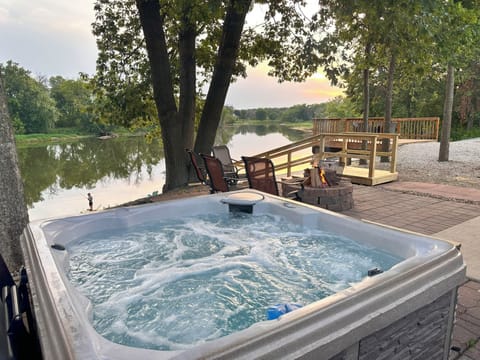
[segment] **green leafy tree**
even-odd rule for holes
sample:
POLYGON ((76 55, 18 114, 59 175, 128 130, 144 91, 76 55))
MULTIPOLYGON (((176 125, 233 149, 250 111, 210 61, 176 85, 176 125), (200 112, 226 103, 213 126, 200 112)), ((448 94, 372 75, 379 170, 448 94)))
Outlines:
POLYGON ((280 110, 277 108, 268 108, 270 109, 266 109, 267 113, 267 118, 270 120, 277 120, 279 118, 280 114, 280 110))
POLYGON ((379 41, 377 28, 379 24, 380 14, 384 7, 384 3, 365 0, 355 2, 320 0, 321 8, 318 15, 319 21, 318 31, 325 34, 320 42, 319 49, 323 59, 327 77, 335 84, 344 81, 349 82, 353 75, 362 77, 361 87, 357 88, 363 102, 361 107, 364 121, 364 128, 367 129, 370 106, 370 77, 372 69, 376 67, 377 57, 374 56, 375 46, 379 41))
POLYGON ((234 114, 240 119, 243 120, 247 119, 247 110, 234 110, 234 114))
POLYGON ((92 108, 93 100, 92 92, 89 88, 89 83, 82 79, 73 80, 64 78, 60 76, 56 76, 49 79, 50 89, 50 95, 55 101, 58 112, 58 120, 55 127, 65 127, 88 128, 93 120, 92 108))
POLYGON ((24 69, 12 61, 8 61, 5 65, 0 65, 0 71, 5 83, 5 89, 11 118, 16 130, 20 132, 31 133, 46 133, 53 128, 58 116, 55 103, 50 96, 47 88, 40 82, 31 77, 30 71, 24 69))
POLYGON ((317 58, 311 50, 312 40, 306 24, 309 20, 302 11, 303 0, 258 1, 265 10, 264 22, 258 26, 245 28, 245 18, 253 3, 249 0, 210 1, 192 0, 171 1, 167 0, 97 0, 95 4, 96 18, 93 31, 97 38, 99 54, 95 79, 96 97, 103 100, 101 108, 107 115, 120 114, 124 123, 131 124, 140 120, 153 125, 158 123, 165 153, 166 171, 165 191, 183 185, 188 181, 188 160, 183 149, 193 147, 198 152, 209 152, 214 142, 229 85, 236 76, 244 76, 246 64, 255 65, 260 61, 266 61, 273 69, 271 73, 281 80, 302 80, 317 70, 317 58), (204 98, 199 117, 198 127, 195 135, 195 119, 198 98, 204 98), (154 116, 151 111, 152 98, 157 112, 154 116), (206 88, 207 92, 203 97, 202 90, 206 88))
POLYGON ((432 59, 432 36, 427 27, 431 21, 429 14, 432 6, 440 2, 435 0, 420 2, 401 0, 382 2, 360 1, 354 2, 332 1, 322 1, 323 7, 320 13, 328 27, 323 29, 326 33, 322 43, 326 57, 327 75, 335 82, 340 76, 347 87, 347 93, 361 104, 365 127, 372 107, 371 100, 376 101, 375 106, 381 105, 381 109, 373 107, 374 116, 384 115, 388 132, 390 127, 393 105, 394 81, 401 85, 410 78, 418 78, 431 69, 432 59))
POLYGON ((465 126, 469 130, 475 126, 480 126, 480 61, 478 61, 480 54, 479 54, 476 61, 472 61, 472 63, 459 74, 459 80, 457 90, 457 96, 456 107, 459 119, 459 124, 465 126))
POLYGON ((261 108, 256 110, 256 114, 255 118, 258 120, 266 120, 267 118, 267 111, 265 109, 261 108))
POLYGON ((354 105, 347 97, 338 96, 324 104, 325 105, 324 113, 323 117, 328 118, 340 118, 359 117, 360 115, 354 105))
POLYGON ((435 16, 437 29, 436 36, 437 51, 436 53, 442 60, 441 64, 446 68, 445 97, 443 114, 440 138, 439 161, 448 161, 449 157, 449 143, 451 130, 453 106, 454 102, 455 73, 455 69, 467 65, 475 54, 474 50, 480 40, 479 5, 478 1, 474 0, 470 1, 448 1, 445 5, 444 11, 435 16))
POLYGON ((401 0, 381 2, 358 1, 354 2, 332 1, 321 1, 323 6, 320 14, 327 27, 322 29, 328 33, 323 40, 322 50, 326 56, 327 75, 335 80, 340 76, 348 85, 347 93, 358 100, 363 100, 363 115, 366 123, 368 113, 372 110, 375 116, 383 115, 386 120, 386 131, 390 130, 392 114, 395 110, 393 96, 401 93, 406 101, 406 111, 412 114, 412 106, 419 103, 417 96, 426 93, 417 86, 428 77, 437 83, 440 75, 445 76, 446 86, 444 90, 435 89, 433 98, 437 100, 437 94, 444 93, 444 104, 439 161, 448 160, 448 144, 450 133, 454 92, 454 70, 472 59, 472 53, 479 41, 478 0, 456 1, 429 0, 420 2, 401 0), (383 112, 378 108, 383 102, 383 112), (402 90, 395 90, 394 84, 402 90), (363 93, 363 99, 357 94, 363 93), (372 105, 369 99, 374 99, 372 105))
POLYGON ((234 123, 236 119, 236 114, 235 116, 233 107, 229 106, 225 106, 223 109, 221 117, 221 124, 225 125, 229 124, 230 125, 234 123))
POLYGON ((313 119, 314 115, 313 108, 310 106, 303 104, 301 105, 295 105, 287 109, 282 113, 280 117, 282 121, 292 122, 296 122, 307 121, 313 119))

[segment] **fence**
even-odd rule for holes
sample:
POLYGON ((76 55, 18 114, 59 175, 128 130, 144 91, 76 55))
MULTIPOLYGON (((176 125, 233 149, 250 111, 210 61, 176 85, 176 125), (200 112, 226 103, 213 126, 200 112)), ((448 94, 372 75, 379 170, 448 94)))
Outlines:
MULTIPOLYGON (((439 131, 439 123, 440 121, 438 117, 408 118, 392 118, 392 129, 385 129, 385 122, 383 117, 373 117, 368 119, 368 128, 365 132, 376 133, 399 133, 401 139, 432 140, 437 142, 439 131)), ((330 119, 313 119, 313 134, 351 132, 364 132, 363 119, 359 118, 332 118, 330 119)))

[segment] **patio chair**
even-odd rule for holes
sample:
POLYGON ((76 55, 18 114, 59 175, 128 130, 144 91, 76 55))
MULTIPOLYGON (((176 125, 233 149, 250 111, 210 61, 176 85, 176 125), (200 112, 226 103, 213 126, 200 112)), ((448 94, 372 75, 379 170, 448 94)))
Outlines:
POLYGON ((206 169, 198 164, 198 163, 197 159, 201 159, 199 155, 197 154, 192 150, 188 148, 184 150, 189 154, 190 160, 196 175, 200 183, 205 184, 207 184, 207 178, 206 169))
POLYGON ((28 280, 25 268, 20 269, 20 279, 17 286, 1 254, 0 255, 0 330, 2 338, 0 341, 0 359, 41 359, 41 352, 35 327, 32 310, 30 306, 29 292, 27 285, 28 280))
POLYGON ((229 150, 226 145, 220 145, 218 146, 214 146, 212 149, 213 156, 221 161, 223 169, 225 176, 230 177, 229 185, 236 185, 238 181, 239 176, 238 174, 238 170, 234 164, 234 161, 238 161, 231 158, 229 150))
POLYGON ((250 157, 241 156, 244 163, 247 177, 250 188, 258 190, 275 195, 279 195, 278 187, 275 176, 274 166, 271 160, 266 158, 250 157))
MULTIPOLYGON (((272 161, 266 158, 250 157, 241 156, 244 163, 247 177, 250 188, 254 189, 275 195, 279 195, 278 185, 276 179, 274 166, 272 161)), ((300 187, 299 189, 284 195, 285 197, 301 201, 301 197, 299 195, 303 189, 303 183, 299 183, 300 187)))
POLYGON ((210 193, 222 192, 226 192, 230 191, 229 184, 233 179, 225 176, 222 164, 220 160, 216 158, 209 155, 203 154, 199 154, 203 159, 205 166, 209 179, 210 193))

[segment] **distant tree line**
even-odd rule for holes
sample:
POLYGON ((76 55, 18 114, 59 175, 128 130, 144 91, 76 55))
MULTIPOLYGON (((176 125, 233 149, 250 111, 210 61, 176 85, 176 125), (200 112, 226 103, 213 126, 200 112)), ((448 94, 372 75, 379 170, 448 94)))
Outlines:
MULTIPOLYGON (((81 76, 77 79, 66 79, 61 76, 35 78, 30 71, 11 61, 0 65, 0 70, 5 82, 8 105, 15 134, 47 133, 64 128, 75 129, 80 132, 95 133, 105 131, 105 124, 114 123, 119 119, 102 119, 99 114, 108 114, 105 104, 97 99, 92 90, 90 80, 85 76, 81 76)), ((279 122, 302 122, 309 121, 315 117, 337 117, 358 115, 354 108, 353 103, 345 98, 339 97, 325 103, 309 105, 302 104, 290 107, 249 109, 245 110, 237 110, 230 106, 225 106, 222 115, 223 123, 233 123, 245 120, 267 120, 279 122)), ((116 113, 112 112, 110 116, 114 117, 116 113)))
MULTIPOLYGON (((82 132, 96 134, 107 132, 110 126, 118 122, 117 112, 111 111, 111 118, 105 117, 107 105, 96 97, 92 89, 91 79, 84 75, 76 79, 66 79, 61 76, 35 78, 30 71, 11 61, 0 65, 0 72, 4 79, 11 120, 16 134, 46 133, 67 128, 82 132)), ((245 120, 271 121, 281 123, 305 122, 317 118, 361 117, 361 96, 356 96, 354 89, 346 89, 350 96, 339 96, 327 102, 315 104, 300 104, 289 107, 267 107, 244 109, 236 109, 231 106, 225 106, 222 115, 222 123, 227 124, 240 123, 245 120)), ((403 100, 393 104, 393 117, 442 116, 444 85, 441 79, 430 78, 412 88, 399 89, 397 96, 403 100)), ((469 129, 480 126, 480 72, 478 63, 474 63, 458 77, 453 118, 454 128, 469 129)), ((372 96, 370 116, 383 116, 383 103, 380 96, 372 96)), ((147 129, 150 124, 146 122, 134 124, 136 128, 143 126, 147 129)), ((381 94, 381 90, 373 86, 371 92, 381 94)), ((124 111, 130 111, 125 103, 124 111)), ((132 124, 125 123, 126 128, 132 124)), ((149 111, 155 111, 152 107, 149 111)))
POLYGON ((99 126, 95 120, 95 113, 93 108, 94 100, 88 81, 81 78, 74 80, 66 79, 60 76, 56 76, 49 78, 34 78, 29 70, 24 69, 16 63, 9 61, 4 64, 0 64, 0 71, 5 84, 7 102, 13 127, 16 134, 48 133, 55 129, 64 128, 74 128, 79 131, 92 132, 98 132, 99 126))
POLYGON ((300 104, 289 107, 257 108, 238 110, 234 110, 233 113, 239 120, 264 120, 290 123, 310 121, 314 118, 326 118, 351 117, 360 116, 360 113, 355 109, 355 104, 345 97, 339 96, 327 102, 316 104, 300 104))

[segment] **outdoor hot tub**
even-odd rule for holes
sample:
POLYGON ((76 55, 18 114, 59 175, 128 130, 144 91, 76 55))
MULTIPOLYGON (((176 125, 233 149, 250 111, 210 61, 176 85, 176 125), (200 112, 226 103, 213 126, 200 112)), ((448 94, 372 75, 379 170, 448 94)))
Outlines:
POLYGON ((354 219, 311 206, 251 190, 245 190, 133 207, 121 208, 94 214, 29 223, 22 240, 41 346, 45 359, 373 359, 383 357, 402 360, 411 358, 448 359, 458 288, 465 280, 465 267, 461 254, 454 244, 429 237, 354 219), (267 304, 275 305, 302 301, 301 307, 272 320, 261 317, 267 304), (182 322, 192 329, 191 339, 186 339, 175 326, 182 322), (216 300, 227 293, 236 294, 217 309, 216 300), (240 322, 245 321, 237 330, 225 330, 223 324, 240 322), (317 270, 339 280, 316 279, 317 270), (210 322, 222 324, 220 330, 207 328, 210 322), (267 241, 256 237, 262 228, 267 234, 267 241), (116 268, 126 257, 129 262, 127 268, 116 268), (131 324, 132 320, 148 318, 148 322, 131 324), (192 309, 192 318, 185 317, 184 309, 192 309), (317 244, 316 238, 324 233, 328 236, 317 244), (333 256, 338 252, 342 260, 323 258, 333 256), (102 319, 104 313, 113 314, 113 319, 102 319), (196 303, 197 293, 207 297, 196 303), (261 309, 255 309, 256 300, 263 304, 261 309), (340 238, 340 244, 332 245, 335 237, 340 238), (250 319, 246 314, 250 311, 257 314, 250 319), (180 289, 171 290, 176 280, 180 289), (351 263, 360 263, 360 268, 353 268, 351 263), (139 256, 139 248, 148 249, 139 256), (110 277, 119 273, 119 281, 110 277), (165 242, 152 245, 159 238, 165 242), (214 240, 205 234, 212 231, 214 240), (171 258, 177 259, 182 265, 172 262, 171 258), (267 292, 256 292, 263 286, 267 292), (302 273, 297 268, 314 272, 302 273), (230 243, 226 235, 234 237, 230 243), (343 255, 343 248, 351 251, 343 255))

